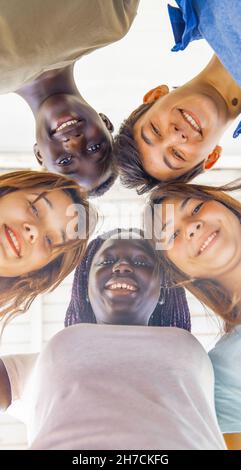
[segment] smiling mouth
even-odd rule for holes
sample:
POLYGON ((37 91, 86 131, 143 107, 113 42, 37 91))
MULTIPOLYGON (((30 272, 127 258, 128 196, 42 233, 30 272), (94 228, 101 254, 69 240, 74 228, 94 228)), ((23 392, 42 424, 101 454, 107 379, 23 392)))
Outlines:
POLYGON ((118 290, 122 289, 120 290, 133 291, 131 292, 135 291, 136 292, 138 290, 137 287, 129 284, 123 283, 121 283, 117 282, 119 283, 114 283, 106 287, 106 289, 113 290, 111 291, 118 290))
POLYGON ((134 281, 127 279, 117 280, 112 279, 114 280, 109 280, 105 285, 105 290, 107 290, 117 295, 127 295, 132 294, 138 291, 139 290, 138 286, 135 281, 134 281))
POLYGON ((215 231, 210 235, 209 236, 201 246, 198 252, 198 256, 202 254, 214 241, 218 235, 219 233, 219 231, 215 231))
POLYGON ((200 124, 197 120, 197 118, 195 118, 193 114, 191 114, 185 110, 181 109, 179 109, 180 112, 183 118, 189 125, 192 129, 202 135, 202 130, 200 124))
POLYGON ((19 241, 18 241, 16 233, 6 225, 4 223, 4 227, 7 240, 15 255, 16 253, 17 257, 20 257, 21 255, 21 247, 19 241))
POLYGON ((54 134, 60 132, 64 130, 69 130, 76 127, 76 125, 83 121, 80 118, 79 120, 75 119, 69 119, 62 123, 60 119, 58 123, 56 128, 52 130, 52 134, 54 134), (60 121, 60 125, 59 123, 60 121))

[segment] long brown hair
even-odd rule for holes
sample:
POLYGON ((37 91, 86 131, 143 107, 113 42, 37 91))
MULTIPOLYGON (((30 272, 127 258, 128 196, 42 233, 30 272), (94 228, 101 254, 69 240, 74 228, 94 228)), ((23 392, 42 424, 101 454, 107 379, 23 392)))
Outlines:
POLYGON ((81 205, 85 211, 87 224, 86 227, 86 237, 82 239, 71 240, 63 244, 59 245, 54 254, 55 258, 45 266, 38 270, 16 277, 0 277, 0 320, 3 321, 3 329, 10 320, 18 314, 26 312, 37 295, 50 291, 56 288, 62 281, 81 261, 85 251, 90 232, 94 228, 93 216, 91 220, 93 225, 92 228, 89 223, 90 217, 90 206, 86 198, 86 193, 83 192, 75 182, 68 178, 52 173, 33 171, 18 171, 10 173, 4 174, 0 176, 0 197, 18 190, 36 189, 40 189, 45 193, 57 190, 62 190, 71 198, 74 204, 81 205))
MULTIPOLYGON (((221 316, 225 323, 225 331, 229 331, 235 325, 241 323, 241 311, 240 304, 241 298, 236 295, 231 296, 217 281, 208 278, 202 279, 193 279, 182 271, 167 258, 165 251, 160 250, 159 253, 161 263, 163 267, 169 274, 172 286, 181 286, 185 287, 199 300, 208 306, 212 311, 221 316)), ((168 198, 183 198, 190 197, 200 199, 204 201, 214 200, 222 204, 232 211, 241 223, 241 203, 226 193, 230 191, 237 191, 241 189, 241 179, 239 179, 227 185, 216 187, 182 183, 168 184, 164 187, 158 188, 153 191, 150 197, 149 203, 152 209, 152 214, 154 213, 153 209, 155 204, 162 204, 168 198)))

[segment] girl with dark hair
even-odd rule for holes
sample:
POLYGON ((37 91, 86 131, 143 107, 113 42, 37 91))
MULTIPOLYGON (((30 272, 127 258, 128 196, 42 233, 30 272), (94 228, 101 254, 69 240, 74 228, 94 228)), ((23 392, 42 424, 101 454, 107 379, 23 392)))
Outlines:
MULTIPOLYGON (((72 289, 72 295, 70 304, 67 311, 65 322, 65 326, 69 326, 78 323, 96 323, 96 319, 88 295, 88 283, 90 272, 94 257, 98 253, 105 241, 120 234, 138 237, 138 234, 142 240, 145 234, 137 229, 126 230, 116 229, 113 231, 103 234, 90 242, 88 246, 82 261, 76 269, 72 289)), ((179 288, 171 290, 166 288, 167 280, 164 271, 161 270, 160 289, 160 294, 158 302, 149 320, 149 326, 176 326, 190 331, 191 327, 189 310, 185 294, 183 288, 179 288)), ((156 256, 156 268, 158 268, 158 259, 156 256)))
POLYGON ((84 321, 64 329, 52 338, 36 361, 36 355, 4 356, 0 362, 1 406, 6 408, 11 402, 11 397, 27 399, 27 406, 31 405, 30 416, 32 426, 30 433, 30 449, 182 449, 226 449, 217 423, 213 401, 213 370, 207 354, 199 343, 189 332, 190 324, 189 313, 184 294, 181 289, 160 294, 162 275, 152 242, 139 237, 127 239, 125 230, 122 238, 116 239, 116 232, 107 234, 91 243, 82 266, 78 267, 73 286, 72 298, 66 319, 66 325, 84 321), (145 327, 152 322, 173 327, 145 327), (179 315, 175 315, 173 304, 178 308, 178 297, 180 301, 179 315), (164 304, 170 308, 170 318, 164 312, 164 304), (86 303, 90 305, 86 313, 85 309, 86 303), (29 390, 23 389, 26 383, 29 390))
POLYGON ((31 171, 18 171, 0 175, 0 316, 0 320, 4 320, 4 326, 9 319, 17 314, 26 312, 37 295, 53 289, 76 267, 83 257, 90 230, 90 222, 94 225, 94 211, 90 212, 90 206, 86 199, 86 196, 76 183, 70 179, 51 173, 31 171))

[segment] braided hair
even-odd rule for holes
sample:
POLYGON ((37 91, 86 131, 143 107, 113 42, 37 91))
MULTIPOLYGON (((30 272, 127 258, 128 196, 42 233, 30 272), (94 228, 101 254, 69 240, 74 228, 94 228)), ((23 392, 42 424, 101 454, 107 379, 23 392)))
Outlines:
MULTIPOLYGON (((73 282, 71 300, 66 313, 65 322, 65 327, 73 325, 77 323, 96 323, 96 319, 88 298, 88 282, 89 274, 92 262, 95 255, 105 241, 113 236, 126 231, 122 229, 115 229, 98 237, 90 242, 87 248, 83 259, 76 269, 73 282)), ((162 271, 162 278, 160 288, 160 295, 158 303, 149 320, 149 326, 160 326, 169 327, 169 326, 178 327, 190 331, 191 327, 190 313, 184 289, 180 287, 171 288, 167 287, 167 279, 162 271)), ((136 229, 127 230, 127 232, 137 232, 140 236, 140 231, 136 229)))

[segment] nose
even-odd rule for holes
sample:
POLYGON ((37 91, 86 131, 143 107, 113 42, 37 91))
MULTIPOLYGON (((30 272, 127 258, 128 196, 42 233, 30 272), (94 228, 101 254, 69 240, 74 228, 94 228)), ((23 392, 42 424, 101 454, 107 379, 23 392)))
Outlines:
POLYGON ((32 244, 34 244, 37 240, 39 235, 38 228, 34 225, 26 223, 24 223, 24 236, 25 240, 32 244))
POLYGON ((190 222, 187 226, 186 233, 187 239, 190 239, 198 235, 199 234, 201 229, 202 229, 203 223, 202 221, 196 221, 194 222, 190 222))
POLYGON ((133 269, 131 265, 128 261, 129 260, 123 259, 119 259, 113 266, 113 270, 112 268, 113 273, 120 273, 120 274, 129 272, 133 272, 133 269))
POLYGON ((170 126, 170 133, 173 139, 175 139, 175 142, 182 143, 188 142, 187 141, 188 137, 187 133, 183 127, 178 124, 176 124, 172 123, 170 126))
POLYGON ((72 131, 72 133, 69 133, 64 136, 63 137, 63 144, 64 148, 66 151, 81 147, 84 145, 85 138, 84 135, 75 130, 76 131, 72 131))

